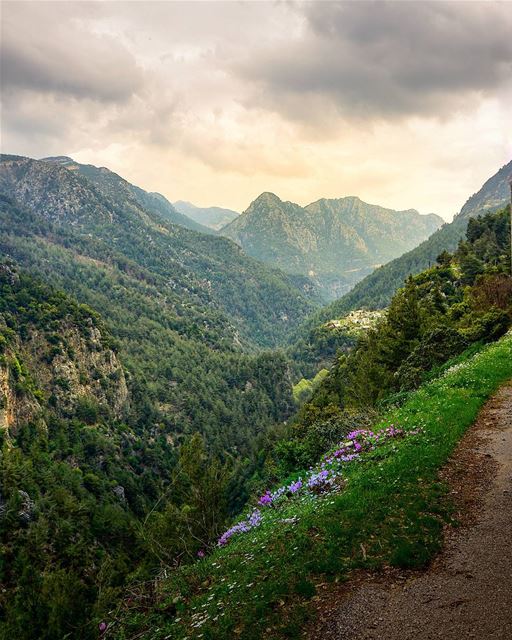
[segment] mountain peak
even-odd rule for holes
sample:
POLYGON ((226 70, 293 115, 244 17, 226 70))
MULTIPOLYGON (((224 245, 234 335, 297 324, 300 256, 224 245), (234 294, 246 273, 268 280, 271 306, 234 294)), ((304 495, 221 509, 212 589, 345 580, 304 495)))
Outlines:
POLYGON ((275 194, 271 192, 263 192, 253 201, 252 205, 259 204, 271 205, 274 204, 281 204, 282 200, 275 194))
POLYGON ((321 199, 305 207, 289 201, 283 202, 273 193, 263 192, 243 214, 221 230, 222 234, 237 242, 248 255, 269 263, 291 274, 299 274, 313 278, 327 299, 339 296, 378 265, 388 261, 409 250, 426 238, 442 224, 441 218, 421 216, 415 211, 397 211, 365 203, 356 196, 334 199, 321 199))
POLYGON ((63 165, 71 163, 75 163, 74 159, 68 156, 49 156, 51 157, 47 157, 41 158, 41 161, 47 162, 51 162, 57 164, 63 164, 63 165))

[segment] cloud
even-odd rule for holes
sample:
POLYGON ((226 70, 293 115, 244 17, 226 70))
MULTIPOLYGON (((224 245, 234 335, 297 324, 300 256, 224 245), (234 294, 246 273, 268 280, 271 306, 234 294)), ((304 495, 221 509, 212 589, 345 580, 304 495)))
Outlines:
POLYGON ((456 110, 471 107, 512 83, 512 13, 507 3, 411 2, 316 2, 297 5, 305 20, 303 32, 284 46, 269 45, 256 52, 250 51, 240 60, 232 61, 232 72, 256 86, 251 99, 293 118, 309 118, 312 110, 334 107, 339 115, 362 119, 402 118, 409 116, 446 116, 456 110))
POLYGON ((324 196, 354 195, 397 209, 415 208, 451 216, 483 181, 511 156, 512 145, 511 78, 512 16, 507 5, 494 3, 242 2, 5 2, 2 6, 2 149, 35 157, 61 154, 110 168, 146 188, 162 192, 172 200, 187 199, 203 205, 218 204, 241 210, 261 191, 274 191, 284 198, 304 204, 324 196))
POLYGON ((113 37, 106 34, 99 34, 86 29, 65 3, 58 3, 58 18, 54 11, 47 11, 48 3, 21 3, 8 4, 2 27, 2 54, 1 67, 2 91, 8 94, 20 90, 39 92, 102 102, 122 102, 127 100, 141 88, 144 80, 143 71, 136 63, 133 55, 113 37), (27 7, 30 7, 30 19, 27 20, 27 7))

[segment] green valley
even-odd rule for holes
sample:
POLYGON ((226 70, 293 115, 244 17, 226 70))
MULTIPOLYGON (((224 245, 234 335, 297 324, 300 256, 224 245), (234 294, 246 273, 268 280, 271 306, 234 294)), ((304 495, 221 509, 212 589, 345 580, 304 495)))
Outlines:
POLYGON ((510 209, 469 220, 466 239, 452 256, 445 252, 437 265, 409 279, 395 295, 386 314, 368 334, 361 335, 353 352, 341 356, 328 374, 314 387, 312 399, 304 405, 269 455, 266 480, 253 495, 245 512, 219 539, 205 558, 171 575, 162 574, 153 581, 151 594, 142 586, 130 603, 122 603, 107 627, 107 637, 124 640, 139 632, 152 639, 213 638, 221 640, 240 635, 247 639, 300 637, 305 623, 314 618, 316 596, 338 582, 348 580, 356 569, 376 570, 387 567, 407 569, 424 567, 441 547, 444 527, 453 521, 453 502, 439 478, 439 472, 491 393, 512 377, 512 282, 510 276, 510 209))
MULTIPOLYGON (((210 637, 228 638, 235 628, 257 639, 268 626, 284 636, 303 622, 318 575, 343 576, 353 565, 353 545, 378 534, 366 510, 357 515, 346 533, 332 525, 337 508, 358 514, 351 491, 373 476, 372 460, 409 447, 420 440, 430 421, 413 421, 411 438, 405 426, 380 433, 380 425, 406 423, 420 402, 428 416, 436 416, 429 394, 447 394, 445 370, 457 380, 482 362, 489 373, 489 393, 503 377, 508 338, 489 349, 485 345, 501 339, 512 324, 510 276, 510 209, 467 219, 466 238, 452 253, 441 251, 434 266, 408 279, 385 310, 358 310, 325 322, 314 283, 304 277, 288 275, 244 255, 232 241, 176 225, 135 187, 109 171, 60 159, 40 161, 4 155, 0 167, 1 326, 0 411, 2 450, 0 458, 1 630, 26 640, 100 636, 123 639, 142 633, 150 638, 190 636, 194 627, 208 629, 209 619, 193 612, 204 598, 225 597, 226 617, 210 637), (227 596, 210 573, 239 562, 240 552, 245 559, 227 596), (344 467, 360 455, 341 444, 349 435, 363 449, 384 443, 363 467, 344 467), (241 534, 254 529, 253 543, 268 551, 269 572, 253 561, 241 534), (244 601, 243 582, 257 585, 259 604, 233 610, 231 597, 244 601), (315 318, 310 341, 302 339, 282 348, 315 318), (330 549, 346 544, 344 563, 335 562, 330 549), (321 552, 309 532, 323 530, 321 552), (286 625, 274 616, 279 607, 286 607, 286 625), (311 554, 319 553, 326 561, 311 565, 311 554), (292 555, 282 551, 286 540, 293 541, 292 555), (262 507, 277 501, 269 517, 262 507)), ((438 528, 421 527, 400 540, 385 527, 380 542, 398 563, 422 563, 437 546, 438 528)), ((433 474, 450 449, 424 449, 433 474)), ((406 506, 415 521, 423 522, 423 501, 406 506)), ((459 406, 457 394, 453 404, 442 417, 449 423, 459 406)), ((428 489, 423 499, 434 506, 438 494, 428 489)), ((378 563, 389 556, 367 554, 366 561, 378 563)), ((475 400, 466 416, 469 422, 479 405, 475 400)), ((452 446, 468 421, 453 431, 452 446)))
POLYGON ((0 640, 504 640, 512 635, 512 16, 508 2, 398 1, 256 2, 0 0, 0 640))

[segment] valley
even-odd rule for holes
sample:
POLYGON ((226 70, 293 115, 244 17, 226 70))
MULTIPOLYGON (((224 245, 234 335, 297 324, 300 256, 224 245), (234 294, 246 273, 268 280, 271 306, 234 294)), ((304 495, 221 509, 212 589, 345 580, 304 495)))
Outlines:
POLYGON ((511 628, 510 521, 512 446, 512 13, 506 1, 254 2, 0 0, 0 640, 420 640, 447 639, 503 640, 511 628))
MULTIPOLYGON (((5 628, 21 632, 20 620, 41 620, 21 637, 54 639, 72 631, 85 639, 95 637, 94 622, 116 603, 123 608, 126 586, 170 566, 195 576, 197 554, 216 557, 215 544, 231 519, 244 514, 262 488, 285 480, 302 492, 301 474, 350 431, 364 432, 383 418, 388 403, 412 393, 448 360, 469 357, 487 343, 498 340, 510 327, 509 254, 509 214, 505 211, 474 218, 471 213, 492 211, 505 202, 501 173, 471 200, 472 210, 440 230, 428 241, 441 253, 437 265, 410 279, 383 311, 378 285, 373 303, 351 310, 343 299, 323 309, 318 283, 305 276, 288 274, 244 254, 231 240, 198 230, 163 197, 143 191, 107 169, 77 163, 65 156, 41 160, 3 155, 0 162, 1 334, 1 459, 0 530, 5 560, 1 574, 6 594, 14 590, 19 600, 0 599, 5 628), (468 235, 453 254, 452 234, 468 235), (38 580, 24 580, 30 569, 38 580), (34 601, 30 609, 16 603, 34 601), (76 610, 78 595, 84 606, 76 610), (55 612, 56 602, 67 603, 55 612)), ((123 638, 123 625, 107 625, 109 636, 123 638)), ((258 206, 290 206, 266 195, 258 206)), ((125 619, 130 628, 139 624, 131 614, 125 619)), ((335 263, 339 253, 321 249, 335 263)), ((151 625, 168 628, 161 620, 151 625)))

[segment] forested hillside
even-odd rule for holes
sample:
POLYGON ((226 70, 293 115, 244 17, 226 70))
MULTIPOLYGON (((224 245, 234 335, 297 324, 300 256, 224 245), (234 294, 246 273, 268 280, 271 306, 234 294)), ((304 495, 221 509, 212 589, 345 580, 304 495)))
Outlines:
POLYGON ((512 283, 510 276, 510 207, 499 212, 468 219, 466 239, 460 242, 455 253, 441 252, 435 265, 415 276, 409 276, 404 287, 395 293, 383 318, 360 337, 356 346, 348 355, 341 355, 325 381, 315 394, 311 404, 317 407, 325 407, 331 404, 341 407, 361 407, 374 406, 391 394, 405 392, 420 385, 428 371, 460 353, 474 343, 496 340, 507 331, 511 321, 512 283))
POLYGON ((160 216, 167 221, 205 234, 211 231, 205 226, 201 225, 177 210, 165 197, 158 193, 146 191, 130 183, 105 167, 96 167, 92 165, 81 164, 66 156, 44 158, 43 161, 55 164, 82 175, 95 185, 103 194, 114 199, 119 202, 138 205, 152 213, 160 216))
POLYGON ((153 345, 154 368, 140 372, 133 342, 113 338, 96 312, 4 262, 0 267, 0 628, 2 636, 14 635, 31 640, 96 637, 96 626, 90 621, 113 605, 124 584, 136 576, 147 579, 162 560, 174 565, 192 559, 197 549, 218 535, 228 513, 244 503, 247 491, 245 480, 259 468, 256 456, 272 426, 289 415, 293 404, 284 359, 278 354, 249 357, 238 354, 212 354, 199 344, 183 349, 182 360, 166 362, 158 351, 167 346, 176 355, 177 334, 168 330, 152 338, 166 337, 170 342, 153 345), (156 367, 162 367, 168 376, 171 365, 181 380, 169 383, 181 405, 164 405, 155 390, 156 367), (204 362, 191 368, 193 354, 204 362), (193 437, 183 437, 184 430, 196 433, 193 437))
POLYGON ((331 300, 343 294, 377 266, 389 261, 415 246, 440 226, 442 220, 434 214, 422 216, 415 210, 397 211, 365 203, 355 196, 337 199, 322 199, 303 207, 291 202, 283 202, 273 193, 262 193, 245 212, 221 230, 221 234, 235 240, 247 254, 280 268, 289 273, 307 275, 317 282, 326 300, 331 300))
POLYGON ((3 633, 29 639, 97 636, 90 619, 111 604, 130 574, 147 577, 163 558, 172 565, 191 559, 198 547, 216 536, 228 512, 235 512, 245 501, 251 476, 262 466, 257 456, 267 437, 295 408, 285 355, 261 349, 279 343, 316 304, 311 285, 306 279, 292 278, 244 256, 234 243, 169 223, 145 202, 138 190, 107 170, 3 155, 0 167, 0 247, 2 256, 0 310, 2 333, 1 391, 0 526, 2 544, 0 618, 3 633), (69 293, 73 299, 53 289, 54 285, 69 293))
POLYGON ((113 341, 96 313, 4 263, 0 267, 0 570, 0 627, 2 637, 41 638, 88 637, 86 625, 102 588, 104 597, 112 597, 117 586, 140 561, 141 547, 137 539, 135 523, 162 490, 162 480, 175 457, 162 434, 131 430, 122 423, 131 411, 134 400, 127 388, 124 370, 113 347, 113 341))
MULTIPOLYGON (((161 216, 141 204, 133 195, 131 186, 111 172, 85 167, 94 177, 94 181, 57 164, 12 156, 2 156, 0 167, 0 191, 21 208, 32 214, 37 232, 47 243, 73 251, 85 262, 89 258, 116 271, 121 270, 136 280, 159 287, 168 304, 174 308, 175 315, 201 323, 199 334, 206 334, 216 325, 221 325, 226 338, 232 342, 238 332, 242 341, 267 346, 278 344, 314 305, 311 283, 305 278, 292 278, 244 256, 236 245, 224 239, 197 233, 166 222, 161 216)), ((31 233, 33 226, 26 221, 26 236, 31 233)), ((20 215, 11 215, 13 225, 20 215)))
MULTIPOLYGON (((193 558, 198 548, 219 534, 228 512, 241 498, 240 460, 224 451, 225 463, 207 453, 204 440, 197 433, 179 448, 176 435, 162 423, 153 423, 145 409, 154 400, 148 390, 133 384, 133 374, 124 370, 114 339, 97 313, 21 271, 6 261, 0 268, 0 635, 32 640, 98 637, 94 618, 105 614, 131 579, 148 579, 162 561, 174 566, 193 558)), ((275 394, 287 397, 281 366, 262 357, 243 371, 239 360, 236 376, 252 375, 244 391, 260 413, 259 422, 236 434, 246 449, 256 444, 258 424, 266 429, 282 408, 275 394)), ((218 442, 206 423, 202 427, 210 448, 233 445, 229 440, 218 442)), ((232 409, 244 412, 240 404, 232 409)))
POLYGON ((153 640, 209 637, 222 640, 238 636, 251 639, 299 637, 313 608, 307 603, 330 583, 349 578, 353 569, 386 567, 417 568, 426 565, 441 545, 443 528, 452 518, 452 505, 439 482, 439 471, 489 395, 511 376, 512 281, 510 267, 510 207, 469 220, 466 235, 453 254, 443 252, 434 266, 406 280, 405 286, 394 294, 387 313, 358 338, 355 348, 340 356, 279 440, 267 452, 265 473, 244 514, 201 554, 202 559, 178 572, 162 573, 150 585, 135 590, 134 599, 121 604, 114 618, 105 623, 106 638, 123 639, 141 634, 153 640))
POLYGON ((0 187, 8 195, 2 198, 0 221, 0 249, 21 265, 101 312, 113 336, 118 340, 123 362, 130 372, 133 393, 141 397, 137 419, 142 423, 160 424, 168 433, 209 432, 208 445, 223 451, 238 447, 245 451, 249 439, 289 413, 293 405, 283 357, 261 353, 250 356, 242 354, 259 346, 276 345, 313 307, 309 283, 295 281, 246 257, 228 240, 199 234, 168 223, 132 202, 108 197, 82 176, 54 164, 4 156, 0 169, 0 187))

